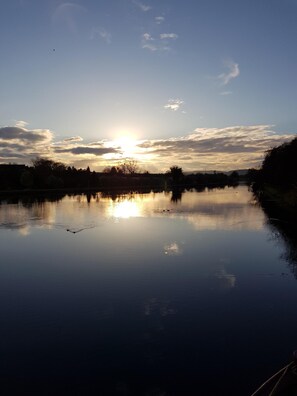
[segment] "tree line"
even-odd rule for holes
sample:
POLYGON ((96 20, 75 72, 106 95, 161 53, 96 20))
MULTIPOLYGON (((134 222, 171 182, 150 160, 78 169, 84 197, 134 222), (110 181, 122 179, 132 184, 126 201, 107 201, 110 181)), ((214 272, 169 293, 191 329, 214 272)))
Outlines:
POLYGON ((282 144, 267 151, 261 167, 257 170, 251 170, 249 173, 253 191, 255 194, 262 207, 265 208, 269 205, 269 210, 278 211, 281 213, 281 218, 293 219, 297 220, 297 175, 296 171, 297 157, 297 137, 292 140, 292 141, 282 144))
POLYGON ((267 151, 260 169, 256 170, 251 170, 249 174, 252 184, 253 191, 261 207, 266 215, 267 223, 270 227, 272 232, 277 239, 281 237, 284 248, 284 252, 282 256, 287 262, 290 269, 297 280, 297 236, 296 232, 297 214, 297 175, 296 171, 297 157, 297 137, 291 141, 278 146, 267 151))
POLYGON ((239 179, 237 172, 234 172, 229 175, 222 173, 206 173, 184 174, 182 168, 176 165, 172 166, 166 173, 150 173, 147 171, 141 171, 138 162, 134 160, 127 160, 111 167, 107 167, 101 172, 91 171, 89 167, 85 169, 78 169, 50 159, 38 157, 32 160, 32 166, 12 164, 0 164, 0 190, 27 190, 50 189, 83 189, 118 188, 134 188, 148 186, 146 187, 161 189, 182 186, 186 188, 192 188, 209 185, 214 186, 233 185, 237 183, 239 179))
POLYGON ((9 164, 0 165, 0 190, 27 189, 53 189, 66 188, 91 185, 92 181, 94 182, 95 174, 88 169, 77 169, 74 167, 67 167, 65 164, 48 159, 42 158, 37 158, 32 161, 32 166, 9 164))

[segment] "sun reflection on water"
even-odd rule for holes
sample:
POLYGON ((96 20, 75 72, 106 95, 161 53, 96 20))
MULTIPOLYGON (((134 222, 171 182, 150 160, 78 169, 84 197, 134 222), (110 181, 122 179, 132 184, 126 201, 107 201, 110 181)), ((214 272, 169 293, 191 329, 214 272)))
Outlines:
POLYGON ((110 217, 120 218, 124 218, 139 217, 140 215, 140 207, 136 201, 123 200, 125 201, 115 202, 111 202, 109 208, 108 213, 110 217))
MULTIPOLYGON (((222 190, 212 190, 199 193, 193 192, 185 192, 182 196, 182 200, 177 203, 172 203, 172 193, 168 192, 155 193, 153 192, 140 194, 136 193, 116 194, 99 193, 89 199, 84 195, 74 196, 67 196, 56 202, 47 201, 41 202, 11 204, 1 205, 0 210, 0 229, 22 230, 21 235, 25 236, 29 234, 32 227, 39 227, 51 229, 61 229, 75 231, 97 227, 102 225, 106 219, 153 218, 164 218, 165 223, 175 219, 188 222, 195 231, 208 230, 261 230, 265 225, 265 215, 254 203, 251 193, 246 186, 240 186, 235 189, 229 188, 222 190)), ((182 245, 173 240, 164 247, 164 253, 169 256, 182 254, 182 245)))

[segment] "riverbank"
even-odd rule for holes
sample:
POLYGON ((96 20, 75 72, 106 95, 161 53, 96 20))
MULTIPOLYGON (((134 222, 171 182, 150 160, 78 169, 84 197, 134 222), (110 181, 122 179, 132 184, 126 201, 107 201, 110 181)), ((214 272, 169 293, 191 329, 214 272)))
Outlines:
POLYGON ((283 188, 267 183, 262 183, 264 184, 260 186, 256 185, 253 186, 253 191, 259 200, 263 201, 263 200, 271 202, 278 207, 283 210, 296 212, 297 208, 297 187, 283 188))

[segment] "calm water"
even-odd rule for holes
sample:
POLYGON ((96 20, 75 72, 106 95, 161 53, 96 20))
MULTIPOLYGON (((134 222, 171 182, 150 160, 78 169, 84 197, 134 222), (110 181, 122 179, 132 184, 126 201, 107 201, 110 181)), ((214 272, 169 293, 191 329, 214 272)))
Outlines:
POLYGON ((3 201, 0 206, 0 243, 1 253, 0 276, 0 394, 78 395, 248 395, 268 376, 287 363, 297 345, 297 283, 286 259, 287 246, 246 187, 241 187, 180 194, 161 193, 138 195, 105 196, 99 193, 92 196, 66 196, 59 200, 11 203, 3 201))

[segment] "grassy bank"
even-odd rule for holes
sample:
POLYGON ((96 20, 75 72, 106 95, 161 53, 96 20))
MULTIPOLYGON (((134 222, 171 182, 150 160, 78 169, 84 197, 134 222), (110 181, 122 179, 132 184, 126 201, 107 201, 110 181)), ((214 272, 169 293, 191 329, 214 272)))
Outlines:
POLYGON ((297 212, 297 187, 284 188, 273 185, 268 183, 264 183, 261 187, 254 187, 254 191, 259 200, 263 201, 267 201, 272 203, 281 209, 290 212, 297 212))

